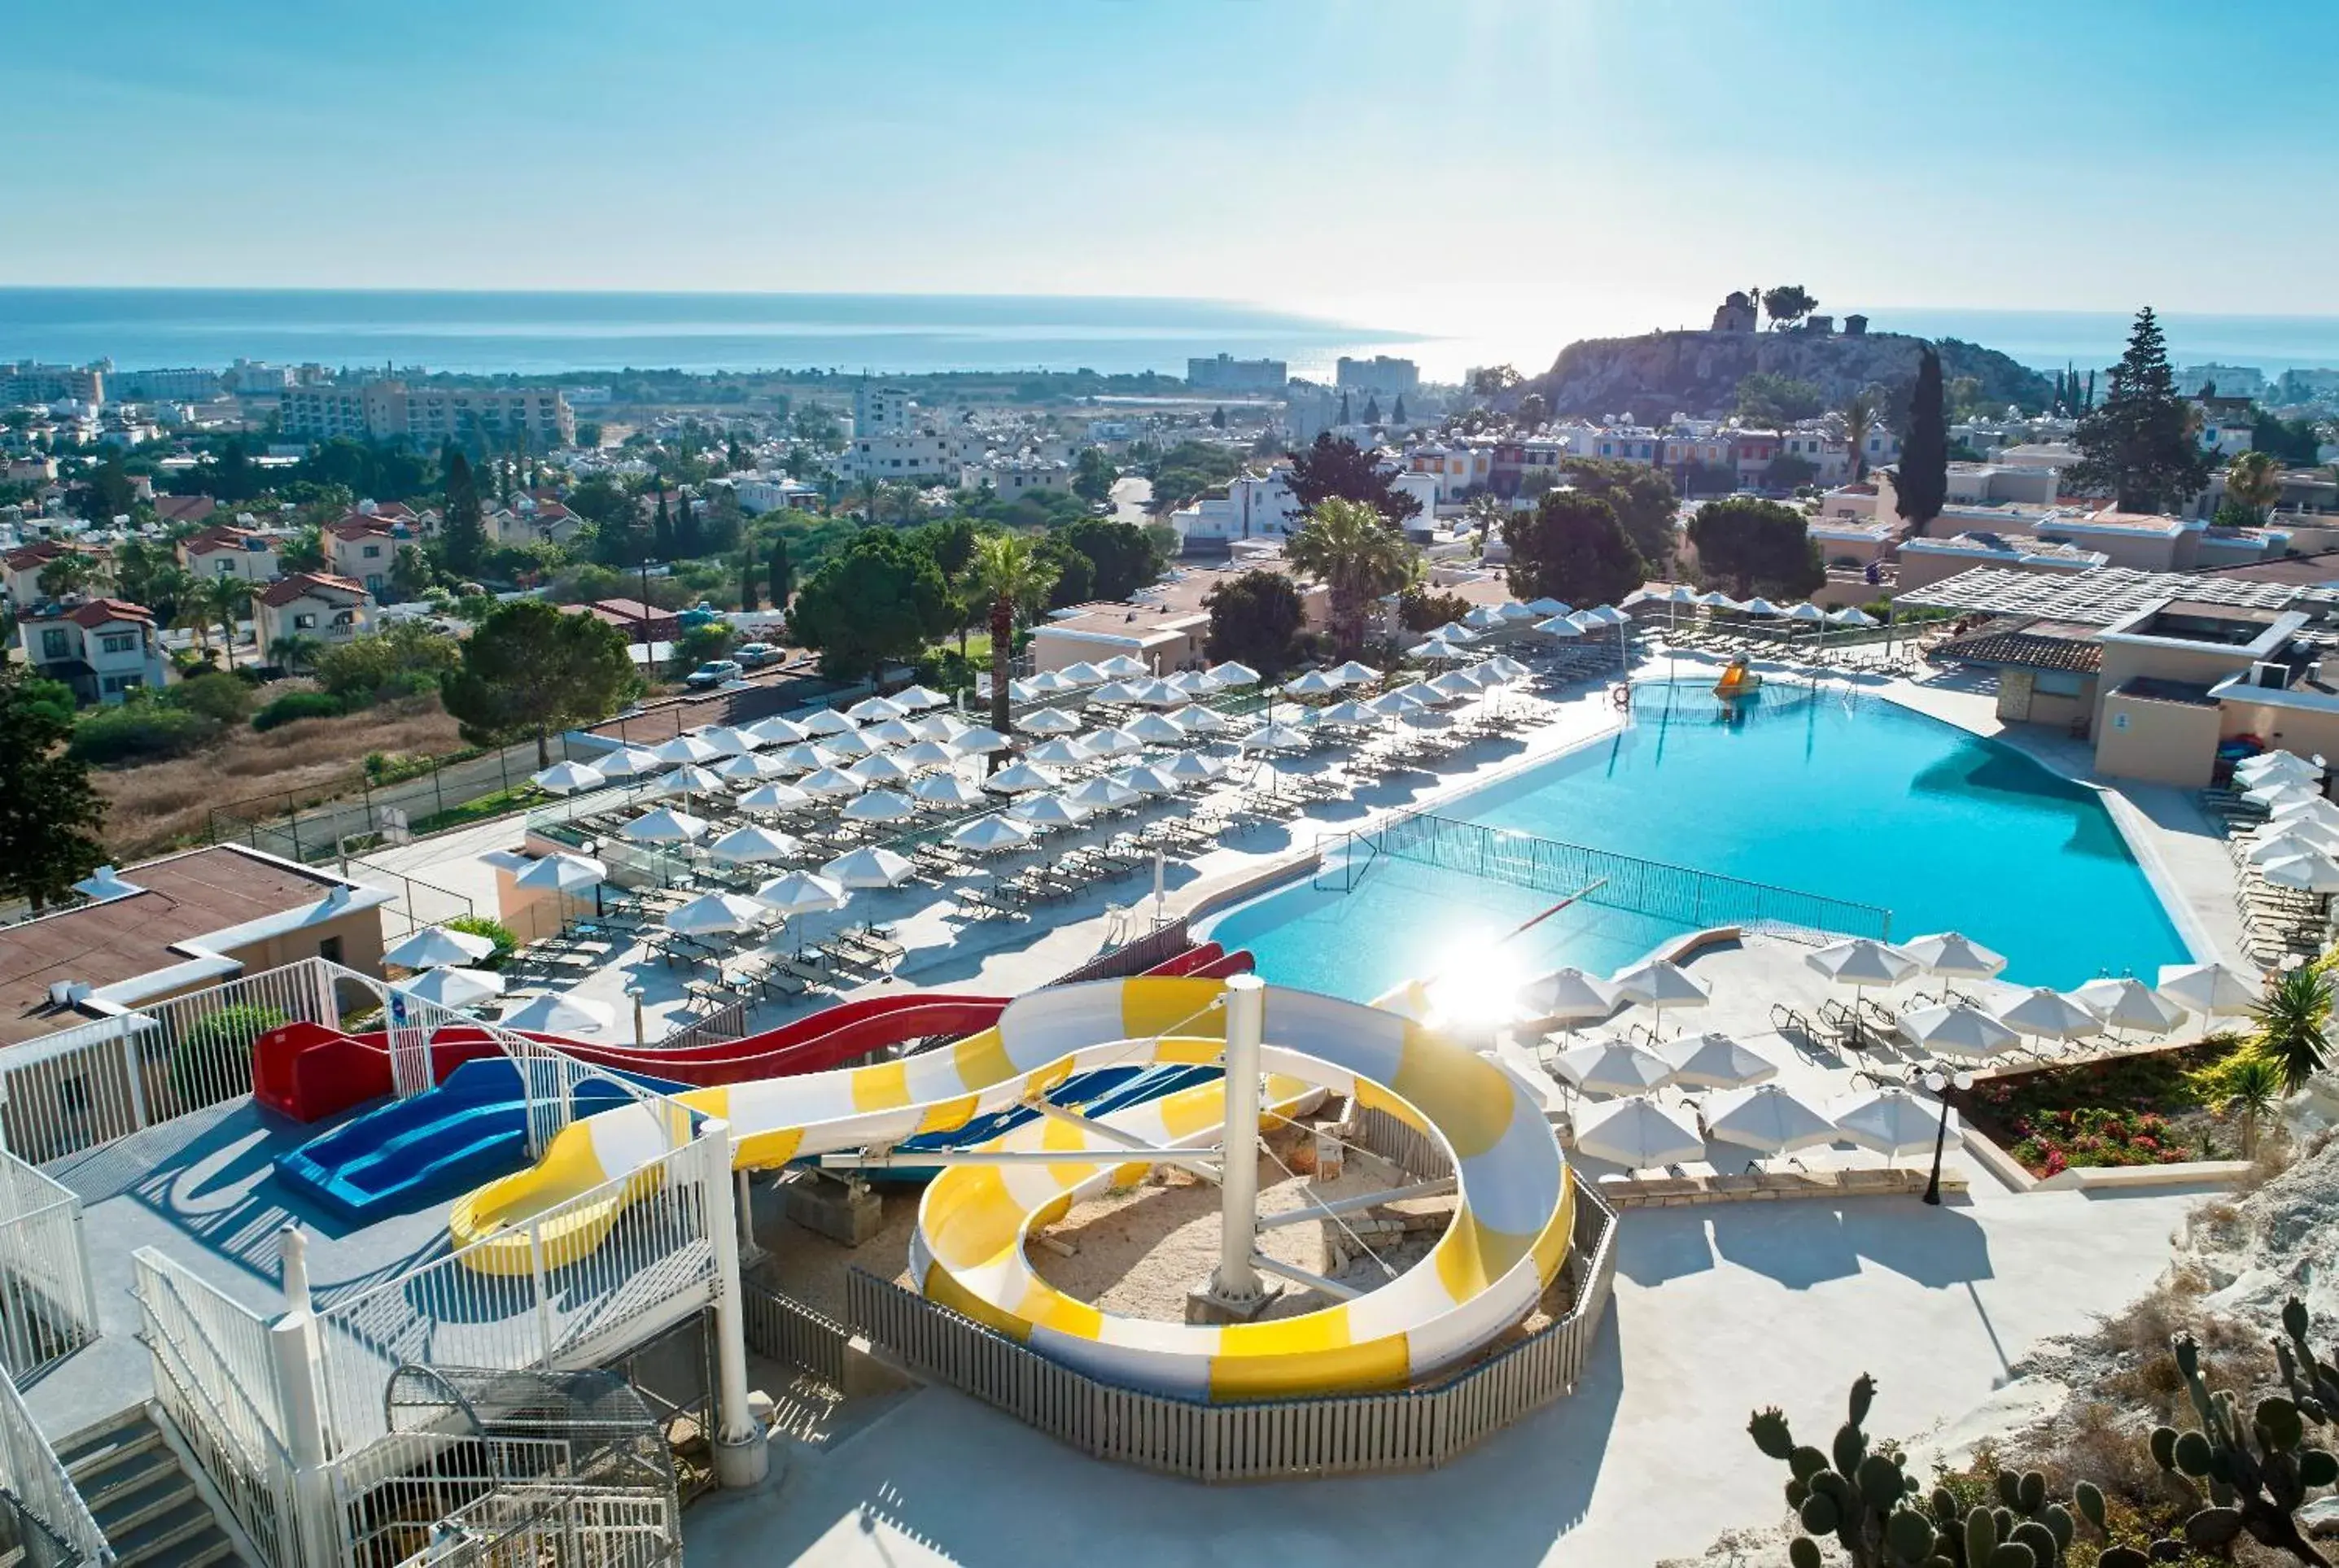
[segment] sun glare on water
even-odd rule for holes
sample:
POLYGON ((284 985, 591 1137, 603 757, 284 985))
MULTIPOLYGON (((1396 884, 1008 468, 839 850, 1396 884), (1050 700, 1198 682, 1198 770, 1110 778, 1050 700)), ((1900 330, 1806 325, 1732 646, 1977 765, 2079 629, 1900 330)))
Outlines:
POLYGON ((1509 1021, 1517 1013, 1519 991, 1533 977, 1517 954, 1481 939, 1478 942, 1447 950, 1432 971, 1426 988, 1428 1014, 1426 1020, 1432 1027, 1489 1031, 1509 1021))

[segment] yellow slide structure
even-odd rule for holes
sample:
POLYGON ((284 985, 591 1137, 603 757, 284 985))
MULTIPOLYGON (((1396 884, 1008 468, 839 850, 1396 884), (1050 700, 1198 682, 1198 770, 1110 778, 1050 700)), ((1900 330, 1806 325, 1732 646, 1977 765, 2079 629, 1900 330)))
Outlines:
MULTIPOLYGON (((1267 987, 1262 1058, 1268 1106, 1289 1108, 1318 1089, 1352 1094, 1436 1135, 1456 1160, 1457 1196, 1450 1228, 1423 1261, 1359 1298, 1296 1317, 1222 1326, 1118 1317, 1061 1295, 1031 1271, 1022 1243, 1031 1228, 1059 1218, 1076 1199, 1147 1166, 1080 1161, 947 1167, 926 1188, 912 1247, 913 1272, 926 1295, 1087 1373, 1129 1386, 1215 1400, 1397 1387, 1477 1350, 1529 1311, 1564 1260, 1574 1224, 1572 1178, 1535 1097, 1500 1066, 1391 1011, 1314 993, 1267 987)), ((1051 988, 1016 1000, 993 1029, 939 1050, 891 1062, 690 1092, 678 1104, 731 1122, 736 1166, 761 1169, 822 1153, 879 1149, 1040 1096, 1075 1072, 1109 1065, 1217 1061, 1222 1050, 1224 983, 1212 979, 1138 978, 1051 988)), ((522 1274, 531 1266, 527 1236, 506 1229, 559 1210, 541 1242, 548 1265, 575 1260, 603 1243, 637 1192, 629 1186, 582 1207, 574 1198, 655 1163, 671 1146, 671 1111, 638 1104, 598 1114, 566 1128, 535 1168, 484 1187, 456 1204, 449 1224, 462 1257, 485 1272, 522 1274)), ((1210 1083, 1112 1113, 1105 1125, 1155 1147, 1210 1148, 1219 1141, 1225 1089, 1210 1083)), ((1043 1116, 982 1147, 998 1149, 1108 1149, 1112 1143, 1092 1129, 1043 1116)))

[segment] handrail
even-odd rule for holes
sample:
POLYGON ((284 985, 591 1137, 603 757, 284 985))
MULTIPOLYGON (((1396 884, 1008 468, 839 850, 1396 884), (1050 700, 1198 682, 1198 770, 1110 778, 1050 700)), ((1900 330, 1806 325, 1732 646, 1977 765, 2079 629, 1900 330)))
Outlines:
MULTIPOLYGON (((144 1322, 154 1330, 152 1337, 142 1332, 138 1336, 152 1351, 159 1341, 171 1357, 190 1374, 189 1379, 176 1379, 205 1405, 218 1429, 242 1446, 241 1436, 224 1419, 226 1414, 198 1380, 192 1380, 192 1363, 151 1308, 143 1313, 144 1322)), ((243 1455, 255 1464, 272 1457, 290 1464, 290 1451, 277 1431, 277 1424, 239 1381, 228 1379, 240 1405, 267 1445, 267 1453, 243 1455)), ((217 1365, 232 1370, 232 1365, 202 1326, 200 1317, 178 1288, 177 1283, 161 1271, 150 1268, 145 1273, 167 1294, 181 1317, 190 1326, 194 1338, 217 1365)))
POLYGON ((6 1468, 0 1477, 26 1516, 76 1553, 84 1563, 111 1565, 115 1556, 58 1455, 38 1429, 12 1378, 0 1370, 0 1462, 6 1468))

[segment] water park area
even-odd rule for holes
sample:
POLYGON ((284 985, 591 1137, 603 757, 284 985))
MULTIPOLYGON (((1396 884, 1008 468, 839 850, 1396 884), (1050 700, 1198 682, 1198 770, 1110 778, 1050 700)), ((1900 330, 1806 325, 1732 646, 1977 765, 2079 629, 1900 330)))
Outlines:
POLYGON ((1426 637, 1393 673, 1356 663, 1270 681, 1236 664, 1163 674, 1129 661, 1018 676, 1005 729, 921 688, 571 757, 540 776, 553 804, 357 856, 348 872, 455 890, 489 919, 416 926, 388 942, 380 973, 320 955, 209 981, 0 1051, 8 1367, 0 1425, 66 1561, 380 1568, 413 1562, 1187 1563, 1248 1548, 1327 1564, 1465 1550, 1476 1561, 1656 1562, 1778 1512, 1775 1476, 1732 1464, 1683 1494, 1681 1455, 1733 1452, 1757 1407, 1820 1418, 1793 1367, 1857 1364, 1890 1389, 1893 1436, 1924 1455, 1960 1451, 2022 1397, 2028 1358, 2149 1287, 2194 1202, 2250 1178, 2259 1122, 2199 1088, 2285 972, 2252 956, 2254 921, 2328 922, 2327 892, 2295 863, 2329 853, 2319 760, 2269 749, 2210 794, 2097 775, 2086 746, 2000 723, 1992 684, 1845 618, 1751 646, 1711 646, 1656 592, 1620 610, 1509 606, 1426 637))

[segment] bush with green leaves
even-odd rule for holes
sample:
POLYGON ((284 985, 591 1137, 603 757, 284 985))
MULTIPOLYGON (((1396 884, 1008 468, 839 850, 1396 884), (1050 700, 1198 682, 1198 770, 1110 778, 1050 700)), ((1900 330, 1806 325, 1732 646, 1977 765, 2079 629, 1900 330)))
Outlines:
POLYGON ((286 1014, 272 1007, 249 1003, 226 1005, 204 1015, 183 1033, 170 1057, 169 1070, 172 1090, 184 1109, 197 1109, 250 1088, 254 1042, 261 1034, 288 1021, 286 1014))
POLYGON ((209 717, 223 726, 241 725, 251 716, 256 703, 252 685, 241 676, 222 671, 196 675, 170 687, 165 699, 171 705, 209 717))
POLYGON ((78 720, 68 749, 79 759, 94 764, 133 764, 187 754, 215 739, 222 733, 222 722, 207 715, 146 698, 85 712, 78 720))
POLYGON ((340 716, 347 710, 342 699, 326 692, 295 692, 274 699, 254 714, 251 721, 253 729, 263 732, 304 719, 340 716))
POLYGON ((444 929, 487 938, 495 944, 491 953, 478 963, 477 967, 489 970, 499 970, 508 962, 518 944, 515 933, 505 923, 488 916, 469 914, 451 918, 441 922, 444 929))

